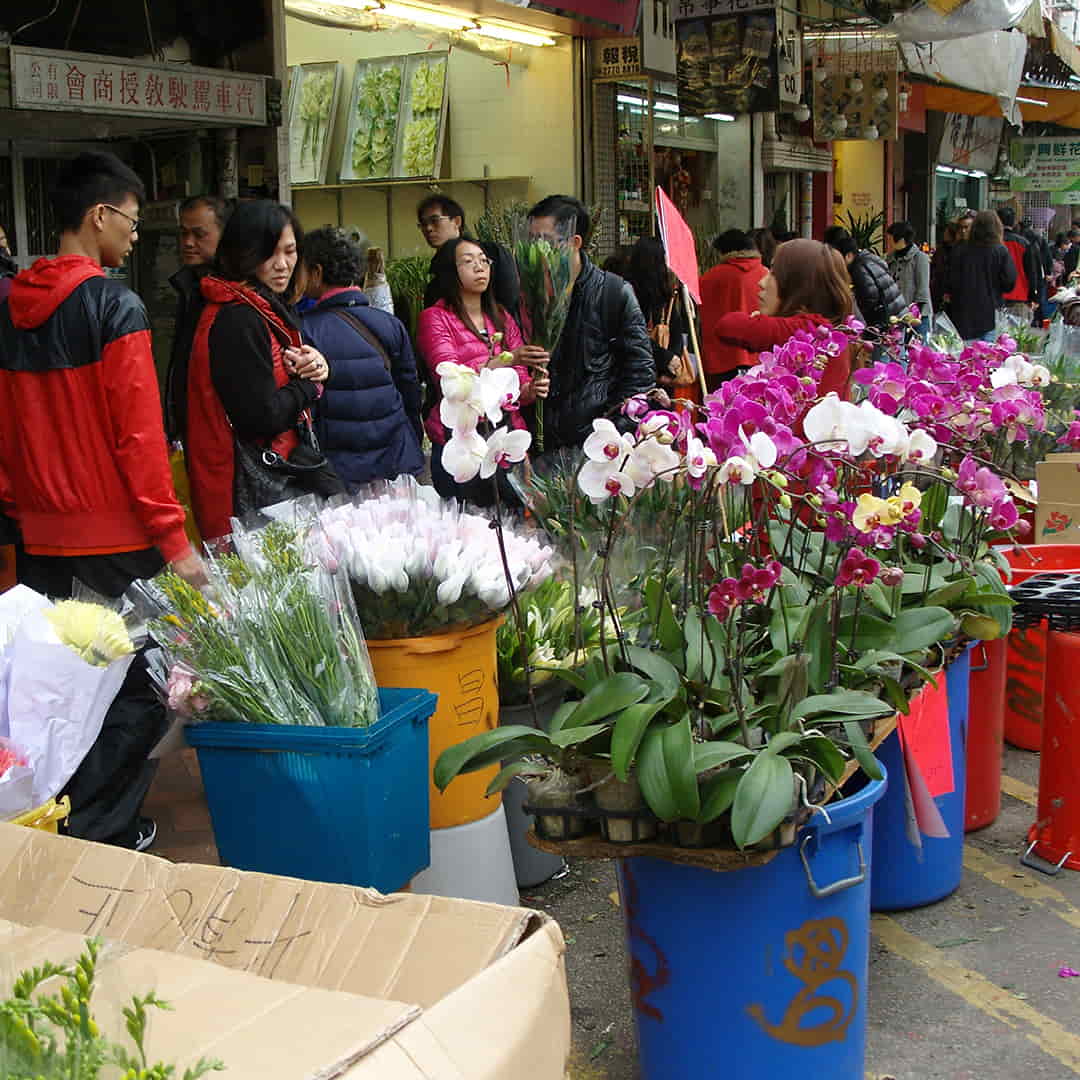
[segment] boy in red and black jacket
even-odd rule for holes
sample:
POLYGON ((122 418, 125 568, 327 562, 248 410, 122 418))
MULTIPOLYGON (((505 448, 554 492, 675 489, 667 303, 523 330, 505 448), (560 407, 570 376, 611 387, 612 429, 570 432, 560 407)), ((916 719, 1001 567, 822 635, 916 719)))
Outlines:
POLYGON ((1016 221, 1014 209, 1004 205, 996 210, 1004 230, 1003 242, 1016 268, 1016 282, 1013 288, 1003 296, 1005 310, 1031 324, 1032 314, 1039 300, 1040 285, 1043 275, 1039 254, 1022 234, 1015 230, 1016 221))
MULTIPOLYGON (((155 575, 166 562, 193 585, 206 583, 204 566, 184 535, 185 514, 173 491, 146 311, 138 296, 107 276, 103 267, 119 267, 135 243, 143 188, 138 176, 111 153, 83 153, 61 168, 51 198, 61 231, 58 256, 40 259, 15 278, 0 312, 0 510, 15 521, 21 535, 15 571, 20 582, 55 599, 70 596, 77 580, 106 597, 119 597, 135 579, 155 575)), ((105 721, 102 734, 64 791, 72 798, 71 835, 142 849, 153 840, 154 825, 138 813, 154 772, 146 757, 164 728, 164 711, 150 688, 142 656, 137 657, 105 721)))

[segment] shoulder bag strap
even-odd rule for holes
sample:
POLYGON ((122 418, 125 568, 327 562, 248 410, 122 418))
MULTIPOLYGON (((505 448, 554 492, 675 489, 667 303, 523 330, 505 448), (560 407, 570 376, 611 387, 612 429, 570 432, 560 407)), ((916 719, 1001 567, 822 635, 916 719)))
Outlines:
POLYGON ((358 316, 343 308, 335 308, 333 313, 353 328, 372 346, 382 361, 388 373, 392 374, 392 363, 386 350, 378 338, 363 322, 358 316))

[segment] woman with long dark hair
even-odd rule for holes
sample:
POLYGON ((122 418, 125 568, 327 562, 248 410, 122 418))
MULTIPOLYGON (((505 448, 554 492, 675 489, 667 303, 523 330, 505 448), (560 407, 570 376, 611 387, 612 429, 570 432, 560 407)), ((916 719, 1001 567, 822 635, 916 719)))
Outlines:
MULTIPOLYGON (((496 301, 491 288, 491 260, 478 243, 461 237, 447 240, 436 253, 432 261, 434 303, 419 314, 416 344, 427 366, 429 378, 436 392, 424 426, 432 442, 431 466, 433 483, 442 496, 465 498, 480 505, 489 505, 493 499, 488 481, 458 484, 442 465, 442 451, 449 435, 440 418, 438 365, 445 360, 477 369, 500 365, 499 356, 505 351, 512 353, 521 384, 521 404, 528 405, 548 394, 549 380, 546 369, 548 355, 542 348, 524 344, 516 323, 496 301)), ((512 427, 523 428, 527 425, 519 412, 512 418, 512 427)))
POLYGON ((683 397, 694 385, 686 376, 692 374, 686 343, 689 339, 689 324, 678 293, 678 282, 668 267, 663 245, 657 238, 645 236, 638 239, 630 253, 626 280, 630 282, 646 321, 656 368, 655 377, 658 385, 674 392, 678 383, 678 394, 683 397))
POLYGON ((961 337, 966 341, 981 339, 991 340, 995 332, 997 310, 1003 306, 1003 296, 1015 287, 1017 275, 1015 264, 1003 241, 1003 225, 995 211, 985 210, 977 213, 972 224, 969 241, 954 246, 950 260, 948 286, 950 297, 949 315, 961 337))
MULTIPOLYGON (((759 310, 752 314, 733 312, 721 317, 713 332, 720 342, 736 345, 756 354, 787 342, 798 329, 811 332, 821 326, 840 326, 852 312, 851 286, 843 258, 834 248, 817 241, 799 238, 779 244, 770 270, 761 280, 759 291, 759 310)), ((820 387, 821 395, 834 391, 842 398, 847 398, 851 363, 848 349, 828 362, 820 387)))
POLYGON ((414 355, 406 329, 396 317, 373 307, 361 287, 367 263, 364 251, 340 229, 325 227, 306 235, 303 258, 306 274, 305 295, 314 304, 301 316, 304 337, 326 357, 332 371, 315 410, 316 429, 321 446, 340 478, 350 487, 422 471, 420 393, 414 355))
POLYGON ((228 534, 231 515, 245 508, 234 503, 245 484, 245 448, 251 449, 255 458, 281 462, 280 475, 295 470, 292 495, 308 491, 329 496, 343 487, 325 463, 310 437, 310 407, 319 399, 329 372, 327 361, 314 347, 302 344, 298 322, 290 306, 295 291, 304 231, 289 208, 266 200, 239 203, 221 235, 213 273, 202 279, 201 290, 206 303, 195 334, 188 376, 188 411, 184 441, 196 523, 205 540, 228 534))

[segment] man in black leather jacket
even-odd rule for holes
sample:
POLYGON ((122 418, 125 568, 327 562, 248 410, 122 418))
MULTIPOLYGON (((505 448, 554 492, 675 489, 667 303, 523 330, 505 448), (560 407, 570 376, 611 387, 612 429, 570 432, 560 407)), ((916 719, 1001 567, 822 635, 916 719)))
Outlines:
POLYGON ((826 230, 824 237, 827 244, 837 250, 844 256, 852 283, 855 300, 864 323, 878 333, 890 330, 890 318, 905 315, 909 306, 883 258, 872 251, 859 249, 850 233, 841 226, 833 226, 826 230))
POLYGON ((656 370, 646 323, 630 284, 592 264, 583 250, 590 234, 590 215, 581 201, 566 195, 551 195, 530 210, 530 234, 556 243, 569 242, 572 255, 573 292, 567 321, 550 360, 551 390, 544 407, 544 448, 546 453, 562 447, 580 447, 592 431, 592 420, 607 416, 622 426, 619 408, 625 400, 656 386, 656 370))

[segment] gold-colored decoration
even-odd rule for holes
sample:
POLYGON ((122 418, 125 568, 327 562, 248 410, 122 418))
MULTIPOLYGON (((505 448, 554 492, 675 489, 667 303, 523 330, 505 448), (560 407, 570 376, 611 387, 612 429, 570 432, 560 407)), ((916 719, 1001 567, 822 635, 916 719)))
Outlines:
POLYGON ((858 1007, 860 990, 855 975, 841 968, 849 943, 849 935, 845 922, 838 918, 806 921, 799 929, 786 933, 784 965, 791 974, 806 985, 790 1003, 778 1025, 769 1024, 761 1004, 751 1004, 747 1010, 767 1034, 780 1041, 796 1046, 813 1047, 844 1040, 858 1007), (817 993, 824 987, 835 982, 844 982, 850 988, 850 1001, 846 1006, 840 998, 817 993), (827 1010, 830 1015, 811 1027, 802 1027, 803 1018, 818 1010, 827 1010))

